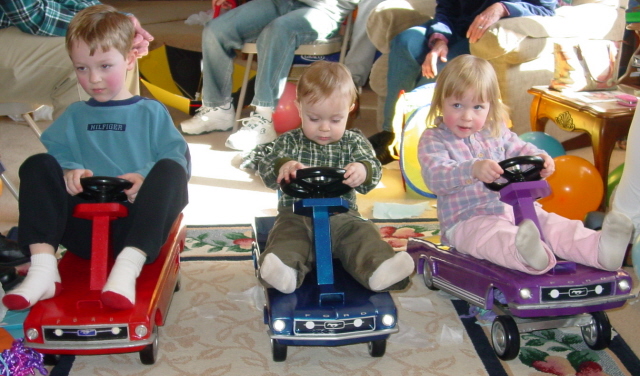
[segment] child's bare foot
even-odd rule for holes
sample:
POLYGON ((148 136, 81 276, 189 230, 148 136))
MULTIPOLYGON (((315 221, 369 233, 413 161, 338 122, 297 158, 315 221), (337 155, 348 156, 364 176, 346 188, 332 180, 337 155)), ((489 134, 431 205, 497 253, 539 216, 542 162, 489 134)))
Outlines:
POLYGON ((545 269, 549 264, 549 259, 547 254, 543 247, 538 228, 533 221, 526 219, 519 224, 515 240, 516 249, 526 264, 532 268, 539 271, 545 269))
POLYGON ((296 270, 286 265, 273 253, 270 253, 265 256, 260 268, 260 275, 262 279, 274 288, 283 293, 287 294, 291 293, 295 290, 297 283, 297 274, 296 270))
POLYGON ((131 247, 125 247, 116 259, 115 263, 103 288, 101 296, 101 301, 107 306, 114 309, 131 309, 135 303, 136 291, 136 281, 146 260, 146 255, 141 251, 131 247))
POLYGON ((393 257, 384 261, 374 272, 369 279, 369 288, 374 291, 381 291, 401 281, 411 275, 415 266, 412 258, 407 252, 397 252, 393 257))
POLYGON ((613 271, 619 269, 622 265, 627 247, 630 242, 633 230, 633 225, 630 219, 625 215, 621 213, 612 211, 607 214, 604 220, 598 247, 598 263, 606 270, 613 271))
POLYGON ((2 302, 9 310, 22 310, 30 307, 40 300, 49 299, 59 294, 61 290, 60 278, 57 266, 57 260, 55 256, 50 254, 36 254, 31 256, 31 265, 24 281, 9 293, 3 297, 2 302))

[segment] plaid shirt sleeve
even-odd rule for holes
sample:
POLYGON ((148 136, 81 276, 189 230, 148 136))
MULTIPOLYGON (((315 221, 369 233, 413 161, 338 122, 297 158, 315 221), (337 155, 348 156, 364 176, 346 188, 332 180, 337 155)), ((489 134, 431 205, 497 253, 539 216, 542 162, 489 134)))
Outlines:
POLYGON ((65 36, 70 21, 78 11, 93 5, 100 4, 99 0, 60 0, 56 1, 48 0, 4 0, 0 2, 0 28, 6 28, 11 26, 15 26, 25 33, 42 36, 65 36))

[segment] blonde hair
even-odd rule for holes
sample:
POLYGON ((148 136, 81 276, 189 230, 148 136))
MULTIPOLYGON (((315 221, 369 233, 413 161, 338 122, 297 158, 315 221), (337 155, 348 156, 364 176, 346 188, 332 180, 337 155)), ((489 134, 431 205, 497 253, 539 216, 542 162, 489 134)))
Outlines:
POLYGON ((500 135, 500 124, 509 122, 508 107, 503 104, 495 71, 488 61, 468 54, 464 54, 456 57, 447 63, 437 78, 430 110, 427 117, 427 124, 434 124, 437 117, 442 115, 442 111, 444 99, 449 97, 462 98, 466 92, 470 90, 474 92, 476 96, 475 100, 489 103, 490 107, 484 129, 488 129, 494 137, 500 135))
POLYGON ((298 82, 296 92, 296 98, 299 103, 303 101, 312 104, 334 95, 342 95, 350 100, 349 106, 356 102, 358 94, 349 69, 343 63, 331 62, 321 60, 313 63, 303 72, 298 82))
POLYGON ((98 48, 103 51, 108 51, 112 48, 116 49, 126 58, 132 50, 133 41, 135 34, 135 29, 130 17, 120 12, 115 8, 109 5, 100 4, 85 8, 76 14, 69 25, 65 40, 67 50, 70 54, 72 49, 80 40, 87 44, 90 50, 92 56, 98 48))

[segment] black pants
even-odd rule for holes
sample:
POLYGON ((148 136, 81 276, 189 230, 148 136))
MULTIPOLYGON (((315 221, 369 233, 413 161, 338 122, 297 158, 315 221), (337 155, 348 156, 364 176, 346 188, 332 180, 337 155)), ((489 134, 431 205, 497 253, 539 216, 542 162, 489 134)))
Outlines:
MULTIPOLYGON (((92 221, 73 217, 73 209, 77 204, 91 202, 76 196, 72 196, 67 193, 62 169, 56 159, 48 154, 38 154, 28 158, 20 167, 19 234, 19 244, 24 253, 30 256, 29 245, 37 243, 48 243, 56 249, 61 244, 71 252, 83 258, 91 258, 91 246, 92 221)), ((147 254, 147 264, 154 261, 166 239, 173 223, 188 202, 187 175, 183 167, 173 160, 164 159, 157 162, 145 179, 135 199, 135 203, 122 202, 129 210, 128 216, 113 220, 111 224, 111 243, 116 256, 125 246, 136 247, 147 254)))

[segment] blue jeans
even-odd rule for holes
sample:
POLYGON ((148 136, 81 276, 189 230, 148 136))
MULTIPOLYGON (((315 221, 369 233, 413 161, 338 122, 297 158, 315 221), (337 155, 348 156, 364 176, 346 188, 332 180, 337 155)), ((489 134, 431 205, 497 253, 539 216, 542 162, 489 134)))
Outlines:
MULTIPOLYGON (((387 78, 387 93, 384 110, 383 130, 393 132, 392 123, 395 112, 395 108, 399 93, 403 90, 407 92, 424 84, 434 82, 436 79, 428 79, 422 75, 422 65, 429 50, 426 32, 433 19, 422 25, 410 28, 400 33, 390 43, 389 64, 387 78)), ((448 43, 448 60, 462 54, 470 54, 468 38, 454 36, 448 43)), ((438 73, 442 70, 446 63, 439 61, 437 65, 438 73)))
POLYGON ((278 100, 283 93, 289 71, 291 67, 295 51, 299 45, 310 43, 318 39, 326 39, 336 33, 339 27, 339 20, 335 20, 327 13, 310 7, 296 0, 252 0, 211 20, 205 25, 202 44, 203 56, 203 105, 216 108, 232 101, 232 86, 233 60, 235 56, 235 49, 241 49, 244 43, 257 40, 258 69, 256 78, 255 93, 252 105, 275 108, 278 100))

